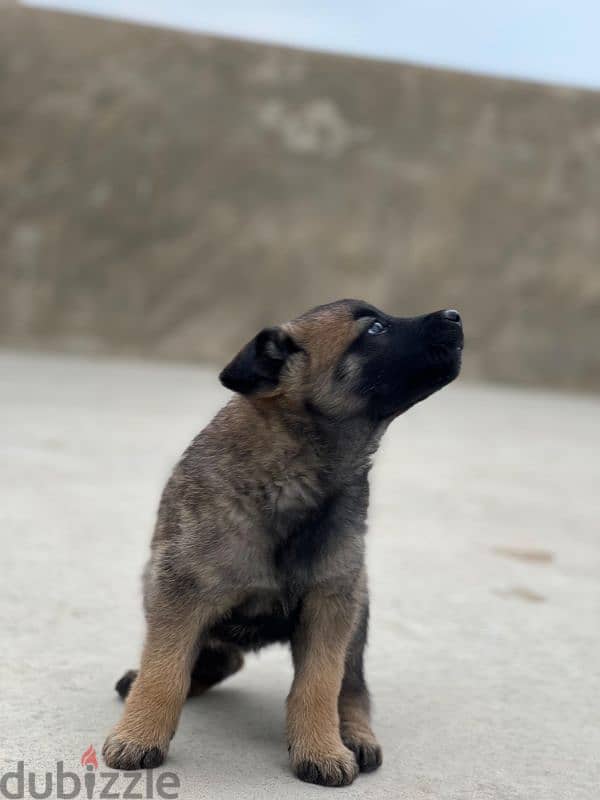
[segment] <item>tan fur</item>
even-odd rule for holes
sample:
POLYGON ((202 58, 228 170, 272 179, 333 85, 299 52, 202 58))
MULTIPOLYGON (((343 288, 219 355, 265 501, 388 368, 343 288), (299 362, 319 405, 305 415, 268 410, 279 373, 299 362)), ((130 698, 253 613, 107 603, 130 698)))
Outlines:
POLYGON ((201 634, 223 609, 205 607, 187 608, 180 606, 172 608, 165 604, 159 613, 150 616, 139 672, 128 695, 123 716, 103 745, 103 755, 108 766, 125 769, 129 759, 135 764, 141 751, 157 749, 157 758, 163 757, 175 732, 182 708, 189 691, 192 665, 196 655, 201 634))
POLYGON ((328 779, 328 783, 346 783, 358 774, 358 766, 353 754, 341 741, 338 702, 344 671, 345 656, 356 619, 356 603, 341 602, 339 596, 328 591, 316 590, 306 597, 297 633, 292 643, 295 671, 295 676, 288 699, 287 710, 287 733, 292 764, 296 771, 302 771, 303 764, 310 763, 328 779))
POLYGON ((317 404, 327 413, 350 413, 359 406, 358 400, 352 397, 342 382, 337 386, 334 377, 334 371, 348 347, 364 326, 364 321, 355 320, 347 307, 324 307, 308 313, 289 323, 283 327, 305 351, 306 355, 301 354, 291 359, 282 378, 281 385, 288 403, 301 403, 307 395, 312 396, 317 404))

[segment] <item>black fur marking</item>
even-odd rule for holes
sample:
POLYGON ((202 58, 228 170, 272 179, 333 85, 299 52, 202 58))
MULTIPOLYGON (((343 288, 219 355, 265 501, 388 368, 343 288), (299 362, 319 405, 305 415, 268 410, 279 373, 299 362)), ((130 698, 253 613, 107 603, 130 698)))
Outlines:
POLYGON ((383 762, 382 751, 380 745, 362 744, 344 740, 344 744, 353 751, 361 772, 370 772, 379 768, 383 762))
POLYGON ((156 746, 145 751, 142 756, 140 766, 145 769, 151 769, 160 766, 164 760, 164 753, 156 746))
POLYGON ((355 774, 343 768, 339 765, 322 765, 316 762, 307 760, 299 763, 295 768, 295 772, 298 778, 303 781, 325 786, 342 786, 349 785, 354 780, 355 774))
POLYGON ((365 304, 359 304, 352 310, 352 315, 355 320, 366 317, 373 317, 382 318, 385 316, 378 310, 372 306, 365 304))
POLYGON ((264 329, 240 351, 236 357, 222 370, 219 377, 222 384, 228 389, 244 394, 250 394, 271 389, 277 386, 282 367, 289 356, 302 350, 292 338, 279 327, 264 329))
POLYGON ((361 609, 359 620, 349 647, 347 652, 344 676, 341 691, 348 694, 364 694, 368 692, 364 674, 364 651, 367 641, 368 630, 369 608, 368 602, 365 602, 361 609))
POLYGON ((317 507, 306 512, 301 519, 289 525, 286 535, 275 550, 274 557, 275 566, 280 574, 293 576, 299 568, 306 569, 310 567, 311 562, 318 560, 327 542, 328 537, 334 535, 335 528, 334 513, 337 506, 338 496, 334 494, 329 496, 317 507))
POLYGON ((126 698, 137 675, 137 670, 129 670, 116 682, 115 689, 123 701, 126 698))
POLYGON ((158 747, 145 748, 135 743, 123 741, 118 741, 110 742, 110 756, 107 749, 109 745, 109 740, 106 741, 103 750, 103 754, 106 762, 111 768, 129 771, 131 770, 150 769, 160 766, 164 761, 166 753, 158 747))
POLYGON ((219 677, 225 674, 229 661, 228 655, 226 651, 222 649, 207 648, 202 649, 193 668, 191 677, 193 682, 210 683, 219 677))
POLYGON ((281 643, 289 641, 296 620, 297 610, 286 616, 283 612, 276 614, 261 614, 254 616, 246 616, 240 608, 235 608, 227 618, 220 621, 210 631, 210 637, 229 643, 233 643, 245 650, 258 650, 264 646, 277 642, 281 643))
POLYGON ((198 694, 238 671, 243 665, 243 657, 238 647, 203 647, 199 653, 192 671, 190 694, 198 694))
POLYGON ((463 339, 462 327, 444 316, 441 311, 426 316, 402 319, 382 316, 388 326, 386 332, 379 336, 360 335, 350 346, 348 351, 360 355, 363 361, 361 379, 355 391, 368 400, 368 414, 376 420, 398 415, 438 390, 455 378, 460 370, 463 339))

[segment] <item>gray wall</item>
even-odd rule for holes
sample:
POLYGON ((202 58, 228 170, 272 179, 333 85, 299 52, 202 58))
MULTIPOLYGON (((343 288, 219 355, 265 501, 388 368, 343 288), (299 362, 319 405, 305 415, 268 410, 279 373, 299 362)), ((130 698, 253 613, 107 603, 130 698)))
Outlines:
POLYGON ((0 344, 224 362, 256 329, 338 296, 362 296, 393 312, 410 314, 453 305, 462 310, 467 334, 466 369, 469 376, 564 387, 600 389, 600 95, 392 64, 301 52, 18 8, 4 1, 0 9, 0 344))

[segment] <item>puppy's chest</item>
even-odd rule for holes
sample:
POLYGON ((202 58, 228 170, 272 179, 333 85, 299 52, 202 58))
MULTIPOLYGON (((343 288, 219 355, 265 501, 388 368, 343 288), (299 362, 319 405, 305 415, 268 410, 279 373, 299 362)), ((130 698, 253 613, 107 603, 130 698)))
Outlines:
POLYGON ((272 567, 279 583, 282 588, 338 575, 355 567, 363 536, 368 502, 368 486, 366 482, 341 489, 333 487, 328 493, 310 483, 286 487, 280 496, 280 500, 268 522, 270 527, 269 534, 272 544, 272 567))
POLYGON ((214 638, 235 642, 245 648, 259 648, 271 642, 288 640, 295 627, 304 597, 314 586, 326 584, 344 586, 355 581, 363 560, 363 536, 368 497, 367 482, 348 491, 331 493, 326 495, 312 494, 304 487, 298 492, 289 487, 283 492, 284 502, 271 509, 264 519, 268 544, 262 558, 245 564, 244 569, 247 578, 245 599, 212 630, 214 638))
POLYGON ((283 529, 295 520, 302 518, 319 507, 327 497, 327 488, 322 477, 315 471, 300 471, 296 470, 268 484, 267 491, 273 526, 283 529))

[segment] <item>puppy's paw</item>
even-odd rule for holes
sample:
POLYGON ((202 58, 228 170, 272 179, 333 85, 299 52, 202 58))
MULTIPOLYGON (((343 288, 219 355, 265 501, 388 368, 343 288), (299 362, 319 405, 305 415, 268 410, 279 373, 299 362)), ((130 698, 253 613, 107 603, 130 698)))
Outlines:
POLYGON ((116 730, 107 737, 102 752, 106 765, 114 769, 125 770, 151 769, 161 765, 166 757, 167 749, 157 744, 144 744, 138 741, 126 738, 116 730))
POLYGON ((345 747, 333 752, 305 753, 299 756, 292 756, 292 767, 297 777, 303 781, 326 786, 343 786, 351 784, 359 773, 359 767, 352 751, 345 747))
POLYGON ((116 682, 115 689, 122 699, 126 698, 138 674, 137 670, 129 670, 116 682))
POLYGON ((355 735, 342 733, 342 738, 345 745, 353 752, 361 772, 366 772, 374 771, 382 765, 382 750, 379 744, 373 735, 355 735))

